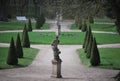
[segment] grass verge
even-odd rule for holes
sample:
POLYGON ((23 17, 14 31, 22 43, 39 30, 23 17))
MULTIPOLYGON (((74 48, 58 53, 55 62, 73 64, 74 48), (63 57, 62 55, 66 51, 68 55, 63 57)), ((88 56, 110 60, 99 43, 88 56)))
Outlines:
MULTIPOLYGON (((29 48, 25 48, 23 49, 24 53, 24 58, 18 59, 19 61, 18 65, 19 64, 19 67, 23 67, 30 65, 36 56, 39 50, 37 49, 29 48)), ((6 64, 6 62, 8 54, 8 48, 0 47, 0 69, 6 69, 11 68, 18 67, 18 66, 13 66, 6 64)))
MULTIPOLYGON (((13 22, 0 22, 0 31, 9 30, 23 30, 25 23, 28 23, 26 22, 14 21, 15 22, 11 21, 13 22)), ((49 24, 47 23, 45 23, 41 29, 49 29, 49 24)), ((32 22, 32 28, 35 29, 36 29, 35 26, 35 22, 32 22)))
MULTIPOLYGON (((97 67, 103 68, 116 69, 120 69, 120 62, 119 64, 120 60, 119 58, 120 56, 120 48, 99 48, 99 50, 101 62, 100 66, 97 67)), ((87 66, 91 66, 89 61, 90 60, 86 58, 86 53, 84 53, 84 49, 78 49, 77 52, 78 52, 82 63, 87 66)))

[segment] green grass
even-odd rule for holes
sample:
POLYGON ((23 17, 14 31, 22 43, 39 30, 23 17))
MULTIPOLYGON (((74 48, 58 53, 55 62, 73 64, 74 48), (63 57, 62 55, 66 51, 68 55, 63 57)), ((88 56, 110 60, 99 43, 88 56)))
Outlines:
POLYGON ((111 24, 92 24, 90 25, 92 30, 99 31, 107 31, 110 32, 108 31, 112 32, 116 32, 116 26, 111 24))
MULTIPOLYGON (((0 31, 7 30, 23 30, 25 23, 28 23, 26 22, 14 21, 15 22, 11 21, 13 22, 0 22, 0 31)), ((47 23, 45 23, 41 29, 49 29, 49 24, 47 23)), ((32 28, 35 29, 35 22, 32 22, 32 28)))
POLYGON ((97 18, 93 20, 96 22, 103 22, 114 23, 114 21, 116 20, 107 18, 99 19, 97 18))
MULTIPOLYGON (((19 63, 18 64, 22 67, 24 67, 30 65, 36 56, 39 50, 37 49, 29 48, 25 48, 23 49, 24 53, 24 58, 19 59, 19 63)), ((8 48, 0 47, 0 69, 4 69, 11 68, 17 67, 16 66, 12 66, 7 64, 6 62, 8 54, 8 48)))
POLYGON ((84 33, 78 32, 62 32, 59 39, 60 39, 60 44, 69 44, 67 45, 76 44, 82 44, 83 42, 84 37, 84 33))
MULTIPOLYGON (((85 33, 83 32, 62 32, 59 38, 60 42, 60 44, 64 44, 65 46, 65 44, 70 45, 75 44, 73 45, 78 44, 83 44, 85 33)), ((55 32, 29 32, 29 36, 31 44, 51 44, 55 38, 55 32)), ((103 34, 98 33, 94 33, 92 34, 96 37, 97 43, 98 44, 109 44, 116 43, 120 43, 120 35, 116 34, 107 34, 101 33, 103 34)), ((16 40, 17 34, 16 32, 12 33, 0 33, 0 42, 5 43, 9 43, 11 39, 12 35, 14 38, 14 40, 16 40)), ((22 32, 21 35, 22 37, 22 32)))
MULTIPOLYGON (((116 26, 111 24, 90 24, 92 30, 95 31, 105 31, 112 32, 116 32, 116 26)), ((71 27, 71 29, 76 30, 78 30, 78 27, 74 24, 72 24, 71 27)))
MULTIPOLYGON (((119 60, 120 54, 120 48, 99 48, 99 50, 101 62, 100 66, 97 67, 105 68, 116 69, 120 69, 120 58, 119 60)), ((89 61, 90 60, 86 58, 86 54, 85 54, 83 49, 78 49, 80 50, 77 50, 79 54, 81 60, 83 64, 87 66, 91 66, 89 61)))

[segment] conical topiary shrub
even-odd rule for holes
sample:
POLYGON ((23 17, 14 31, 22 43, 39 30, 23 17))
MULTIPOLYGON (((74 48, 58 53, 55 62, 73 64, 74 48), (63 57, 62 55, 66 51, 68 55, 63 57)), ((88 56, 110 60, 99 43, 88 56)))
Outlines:
POLYGON ((7 62, 8 65, 17 65, 18 64, 18 60, 16 51, 13 38, 12 36, 9 49, 8 53, 7 62))
POLYGON ((28 20, 28 31, 30 31, 31 33, 32 29, 32 25, 30 17, 28 20))
POLYGON ((36 29, 42 29, 40 28, 44 25, 45 21, 45 18, 43 14, 41 14, 41 15, 37 17, 36 22, 36 29))
POLYGON ((90 40, 91 30, 90 26, 88 30, 88 35, 86 39, 85 48, 84 47, 85 53, 87 52, 87 48, 90 40))
POLYGON ((85 48, 85 46, 88 34, 88 29, 87 29, 84 40, 83 46, 81 47, 85 48))
POLYGON ((84 32, 87 30, 87 25, 85 20, 84 22, 81 29, 83 33, 84 32))
POLYGON ((91 16, 89 16, 89 21, 90 23, 94 23, 94 18, 91 16))
POLYGON ((21 44, 19 33, 18 32, 16 43, 16 51, 18 58, 23 58, 23 50, 21 44))
POLYGON ((23 47, 30 48, 30 44, 28 32, 29 31, 25 30, 23 36, 23 47))
POLYGON ((27 29, 26 25, 25 23, 24 28, 22 34, 22 43, 23 41, 24 34, 27 29))
POLYGON ((93 40, 93 36, 91 32, 90 39, 89 44, 88 44, 86 57, 89 58, 91 57, 91 52, 92 48, 91 48, 93 40))
POLYGON ((96 42, 95 37, 93 40, 91 53, 90 62, 92 66, 98 66, 100 63, 100 57, 99 53, 96 42))

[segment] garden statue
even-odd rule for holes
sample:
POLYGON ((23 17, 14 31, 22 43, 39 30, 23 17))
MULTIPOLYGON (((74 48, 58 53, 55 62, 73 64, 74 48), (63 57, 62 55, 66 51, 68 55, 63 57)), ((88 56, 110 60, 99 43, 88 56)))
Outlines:
POLYGON ((62 60, 60 59, 59 54, 61 53, 58 48, 59 40, 58 41, 58 36, 56 36, 56 38, 51 45, 52 47, 52 48, 54 55, 54 59, 52 61, 53 68, 52 69, 52 77, 58 78, 62 78, 61 71, 61 64, 62 60))
POLYGON ((61 53, 58 48, 59 40, 58 41, 58 36, 56 36, 56 38, 51 45, 54 53, 54 60, 60 60, 59 55, 61 53))

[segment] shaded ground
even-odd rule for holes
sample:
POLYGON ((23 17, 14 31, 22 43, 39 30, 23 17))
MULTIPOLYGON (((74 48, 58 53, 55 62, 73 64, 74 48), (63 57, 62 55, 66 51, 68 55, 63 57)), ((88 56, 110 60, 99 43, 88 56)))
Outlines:
MULTIPOLYGON (((91 68, 86 67, 83 65, 82 64, 77 53, 76 54, 76 49, 78 49, 82 47, 81 45, 59 45, 59 47, 58 47, 62 53, 61 52, 60 56, 63 62, 62 63, 62 74, 63 78, 61 79, 52 78, 51 76, 52 70, 52 65, 51 61, 53 58, 53 52, 50 45, 33 45, 30 47, 40 49, 40 51, 36 57, 32 64, 27 67, 23 68, 9 69, 0 70, 0 80, 3 81, 114 81, 113 77, 120 71, 118 70, 102 69, 98 68, 94 68, 90 67, 91 68)), ((72 31, 68 29, 70 27, 70 23, 68 21, 68 24, 61 23, 64 28, 62 28, 62 30, 67 31, 72 31)), ((120 44, 110 44, 108 45, 100 45, 98 46, 102 48, 105 47, 120 47, 120 44)), ((48 31, 56 31, 57 29, 55 25, 52 25, 55 23, 51 24, 54 28, 48 31)), ((6 44, 0 43, 0 46, 4 47, 3 46, 7 47, 10 45, 6 44)))

